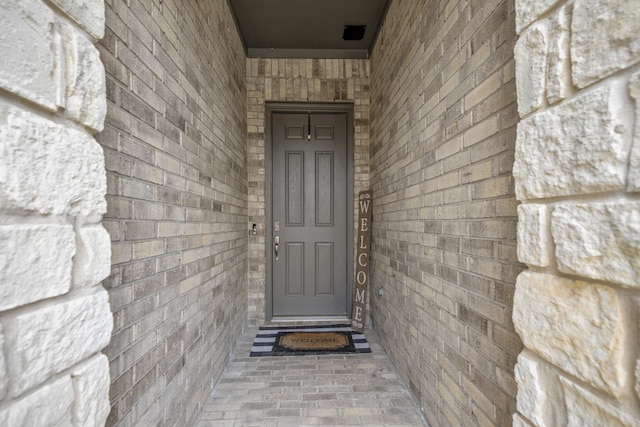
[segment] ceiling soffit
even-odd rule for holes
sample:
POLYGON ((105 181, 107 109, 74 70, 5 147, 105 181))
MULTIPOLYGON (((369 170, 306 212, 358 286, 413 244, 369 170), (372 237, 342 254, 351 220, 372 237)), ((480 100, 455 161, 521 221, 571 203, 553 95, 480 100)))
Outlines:
POLYGON ((228 0, 231 8, 248 57, 309 58, 368 58, 390 0, 228 0), (366 25, 366 30, 362 40, 342 40, 345 25, 366 25))

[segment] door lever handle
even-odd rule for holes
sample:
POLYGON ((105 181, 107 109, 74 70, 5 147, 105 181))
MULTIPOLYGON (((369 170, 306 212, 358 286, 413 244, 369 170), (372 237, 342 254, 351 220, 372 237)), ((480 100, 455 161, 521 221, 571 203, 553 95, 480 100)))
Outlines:
POLYGON ((278 255, 280 238, 278 237, 280 236, 275 236, 274 240, 274 244, 275 260, 278 261, 279 259, 278 255))

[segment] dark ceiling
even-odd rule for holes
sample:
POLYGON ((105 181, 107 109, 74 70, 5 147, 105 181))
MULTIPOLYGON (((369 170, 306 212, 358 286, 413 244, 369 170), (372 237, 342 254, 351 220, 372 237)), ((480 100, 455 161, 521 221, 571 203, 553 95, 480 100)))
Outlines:
POLYGON ((374 42, 388 4, 390 0, 229 0, 232 9, 249 57, 293 57, 316 58, 367 58, 374 42), (342 40, 344 25, 367 25, 363 40, 358 41, 348 41, 342 40))

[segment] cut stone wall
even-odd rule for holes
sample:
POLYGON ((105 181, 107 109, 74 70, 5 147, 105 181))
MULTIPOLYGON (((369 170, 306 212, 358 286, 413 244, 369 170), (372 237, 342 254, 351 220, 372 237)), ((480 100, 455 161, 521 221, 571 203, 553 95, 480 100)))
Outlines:
POLYGON ((516 277, 523 267, 516 257, 516 204, 512 173, 518 117, 513 54, 515 39, 514 0, 441 1, 393 0, 371 57, 371 183, 373 190, 372 296, 381 287, 384 295, 372 297, 372 323, 389 354, 421 404, 425 415, 431 426, 509 426, 515 409, 516 388, 514 366, 522 345, 510 321, 516 277))
POLYGON ((105 37, 98 46, 107 71, 107 115, 105 129, 97 138, 105 150, 107 175, 107 211, 104 223, 111 237, 113 256, 110 276, 105 282, 116 321, 112 339, 106 350, 111 368, 111 414, 106 424, 122 426, 190 426, 221 372, 247 319, 247 180, 245 55, 226 1, 166 0, 107 1, 105 37))
POLYGON ((106 110, 105 74, 94 42, 104 35, 104 4, 102 0, 0 0, 0 159, 0 426, 49 425, 102 426, 109 412, 109 372, 107 359, 100 351, 109 343, 113 322, 106 290, 99 284, 109 273, 110 256, 109 235, 100 223, 105 212, 106 177, 103 151, 92 135, 102 129, 106 110), (83 14, 83 6, 92 9, 91 18, 83 14))
POLYGON ((518 276, 513 315, 514 324, 526 348, 519 356, 516 368, 518 414, 514 415, 514 424, 521 426, 640 426, 638 328, 637 318, 640 299, 640 204, 637 199, 640 137, 640 4, 633 0, 615 0, 604 2, 593 0, 558 1, 516 0, 516 20, 519 37, 515 49, 519 114, 522 118, 518 130, 514 176, 519 200, 518 257, 531 268, 518 276))
MULTIPOLYGON (((247 60, 247 74, 248 114, 247 119, 248 137, 249 199, 249 224, 257 223, 257 234, 249 236, 249 322, 253 324, 261 324, 265 323, 266 281, 265 210, 266 174, 265 145, 265 107, 267 102, 317 102, 352 103, 354 107, 354 194, 369 188, 369 159, 368 152, 369 130, 369 61, 362 59, 267 59, 251 58, 247 60)), ((354 237, 357 210, 354 199, 354 237)))

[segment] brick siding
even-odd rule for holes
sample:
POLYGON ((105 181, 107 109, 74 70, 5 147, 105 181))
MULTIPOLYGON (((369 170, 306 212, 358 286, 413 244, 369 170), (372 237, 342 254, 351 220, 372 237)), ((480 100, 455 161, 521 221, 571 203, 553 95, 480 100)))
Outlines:
MULTIPOLYGON (((257 234, 249 238, 249 322, 253 324, 264 324, 266 311, 265 302, 266 289, 265 218, 266 166, 265 153, 265 102, 313 102, 354 103, 354 194, 369 188, 369 160, 368 151, 369 125, 369 65, 367 60, 347 59, 266 59, 250 58, 247 62, 248 117, 249 221, 258 225, 257 234)), ((354 211, 357 215, 357 208, 354 201, 354 211)), ((353 224, 355 230, 355 218, 353 224)))
POLYGON ((514 364, 522 346, 511 322, 515 278, 523 266, 516 261, 516 204, 512 170, 517 118, 514 59, 515 23, 514 1, 450 1, 393 1, 371 58, 371 149, 370 180, 374 192, 372 262, 372 287, 383 287, 383 297, 371 296, 373 324, 390 356, 420 401, 431 426, 509 426, 515 409, 514 364))
POLYGON ((111 236, 113 254, 111 275, 105 282, 115 320, 113 338, 106 351, 110 359, 112 409, 107 425, 189 425, 194 419, 227 361, 235 340, 247 319, 247 180, 245 58, 242 45, 226 2, 113 0, 106 2, 106 33, 98 48, 107 71, 108 110, 105 130, 98 137, 106 155, 108 209, 104 223, 111 236))

